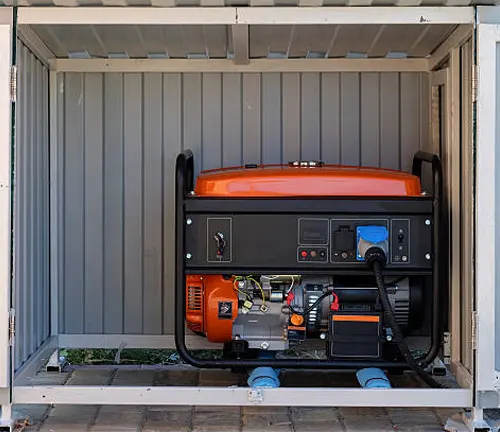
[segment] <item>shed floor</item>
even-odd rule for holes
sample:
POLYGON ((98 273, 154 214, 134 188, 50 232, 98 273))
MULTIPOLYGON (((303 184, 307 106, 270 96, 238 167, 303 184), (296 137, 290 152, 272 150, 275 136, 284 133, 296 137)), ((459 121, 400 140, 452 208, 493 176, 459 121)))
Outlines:
MULTIPOLYGON (((70 432, 75 431, 123 432, 138 431, 146 432, 175 431, 206 432, 210 431, 231 432, 235 431, 252 432, 288 432, 369 431, 442 431, 447 419, 459 413, 458 410, 442 409, 326 408, 274 407, 210 407, 156 406, 152 407, 136 406, 78 406, 62 405, 53 407, 47 406, 30 405, 15 407, 15 414, 21 425, 26 418, 31 426, 18 426, 18 431, 70 432)), ((41 372, 29 381, 31 385, 67 384, 72 385, 111 385, 115 386, 132 385, 244 385, 245 376, 217 370, 198 370, 183 366, 174 366, 161 369, 129 367, 90 367, 70 369, 60 373, 41 372)), ((351 373, 338 374, 284 371, 281 380, 283 385, 291 386, 314 385, 358 386, 355 376, 351 373)), ((390 377, 395 386, 415 385, 412 376, 405 375, 390 377)))

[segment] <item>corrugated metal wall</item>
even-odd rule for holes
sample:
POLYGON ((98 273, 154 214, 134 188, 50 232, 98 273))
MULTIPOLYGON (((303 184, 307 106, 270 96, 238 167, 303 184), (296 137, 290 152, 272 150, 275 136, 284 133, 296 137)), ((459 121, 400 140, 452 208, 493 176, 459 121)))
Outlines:
POLYGON ((16 367, 23 363, 49 336, 49 180, 48 71, 24 45, 18 44, 18 84, 19 94, 16 106, 16 143, 15 188, 16 192, 15 213, 15 291, 13 300, 16 311, 16 334, 15 363, 16 367))
POLYGON ((182 149, 194 150, 196 170, 253 162, 274 163, 302 158, 323 160, 330 163, 357 164, 409 169, 413 153, 425 144, 429 136, 429 89, 427 75, 415 73, 362 73, 176 74, 124 74, 72 73, 61 76, 59 103, 61 115, 59 121, 60 162, 64 168, 60 186, 63 190, 63 211, 61 265, 60 333, 113 333, 154 334, 171 333, 173 328, 173 165, 176 154, 182 149))

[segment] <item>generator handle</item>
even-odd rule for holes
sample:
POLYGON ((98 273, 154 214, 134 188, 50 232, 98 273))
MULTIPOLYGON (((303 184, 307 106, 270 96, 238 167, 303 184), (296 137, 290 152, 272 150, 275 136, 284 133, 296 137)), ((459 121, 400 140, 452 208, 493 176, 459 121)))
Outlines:
POLYGON ((425 162, 431 164, 432 168, 433 176, 433 192, 434 196, 440 199, 442 191, 442 165, 439 157, 435 154, 427 152, 422 151, 418 151, 414 156, 412 166, 412 174, 419 177, 420 180, 422 180, 422 164, 425 162))
POLYGON ((193 154, 191 150, 187 149, 182 152, 177 156, 176 161, 176 177, 178 185, 182 185, 182 192, 185 198, 193 190, 194 186, 194 158, 193 154))
POLYGON ((418 176, 422 181, 422 166, 423 162, 431 164, 432 168, 433 180, 433 253, 434 257, 433 272, 433 300, 431 346, 421 363, 424 366, 430 364, 438 354, 441 347, 441 343, 443 328, 443 321, 440 308, 442 299, 446 296, 446 288, 443 282, 442 272, 445 264, 443 248, 446 246, 445 241, 442 237, 445 233, 441 226, 444 221, 442 214, 443 182, 443 174, 441 161, 438 155, 422 151, 419 151, 414 155, 412 169, 412 174, 418 176))

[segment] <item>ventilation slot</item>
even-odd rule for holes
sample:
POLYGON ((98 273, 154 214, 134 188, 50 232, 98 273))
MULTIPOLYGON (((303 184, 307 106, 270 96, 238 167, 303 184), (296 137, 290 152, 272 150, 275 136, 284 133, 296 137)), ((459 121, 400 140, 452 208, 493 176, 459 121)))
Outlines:
POLYGON ((187 307, 188 311, 193 312, 198 312, 202 311, 203 304, 202 291, 202 286, 188 286, 187 307))

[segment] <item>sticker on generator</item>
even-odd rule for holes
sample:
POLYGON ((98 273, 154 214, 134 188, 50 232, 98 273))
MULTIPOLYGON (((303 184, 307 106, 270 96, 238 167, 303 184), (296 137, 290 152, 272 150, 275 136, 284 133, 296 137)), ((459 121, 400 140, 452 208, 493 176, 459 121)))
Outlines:
POLYGON ((218 318, 221 319, 232 319, 232 302, 222 301, 218 303, 218 318))

